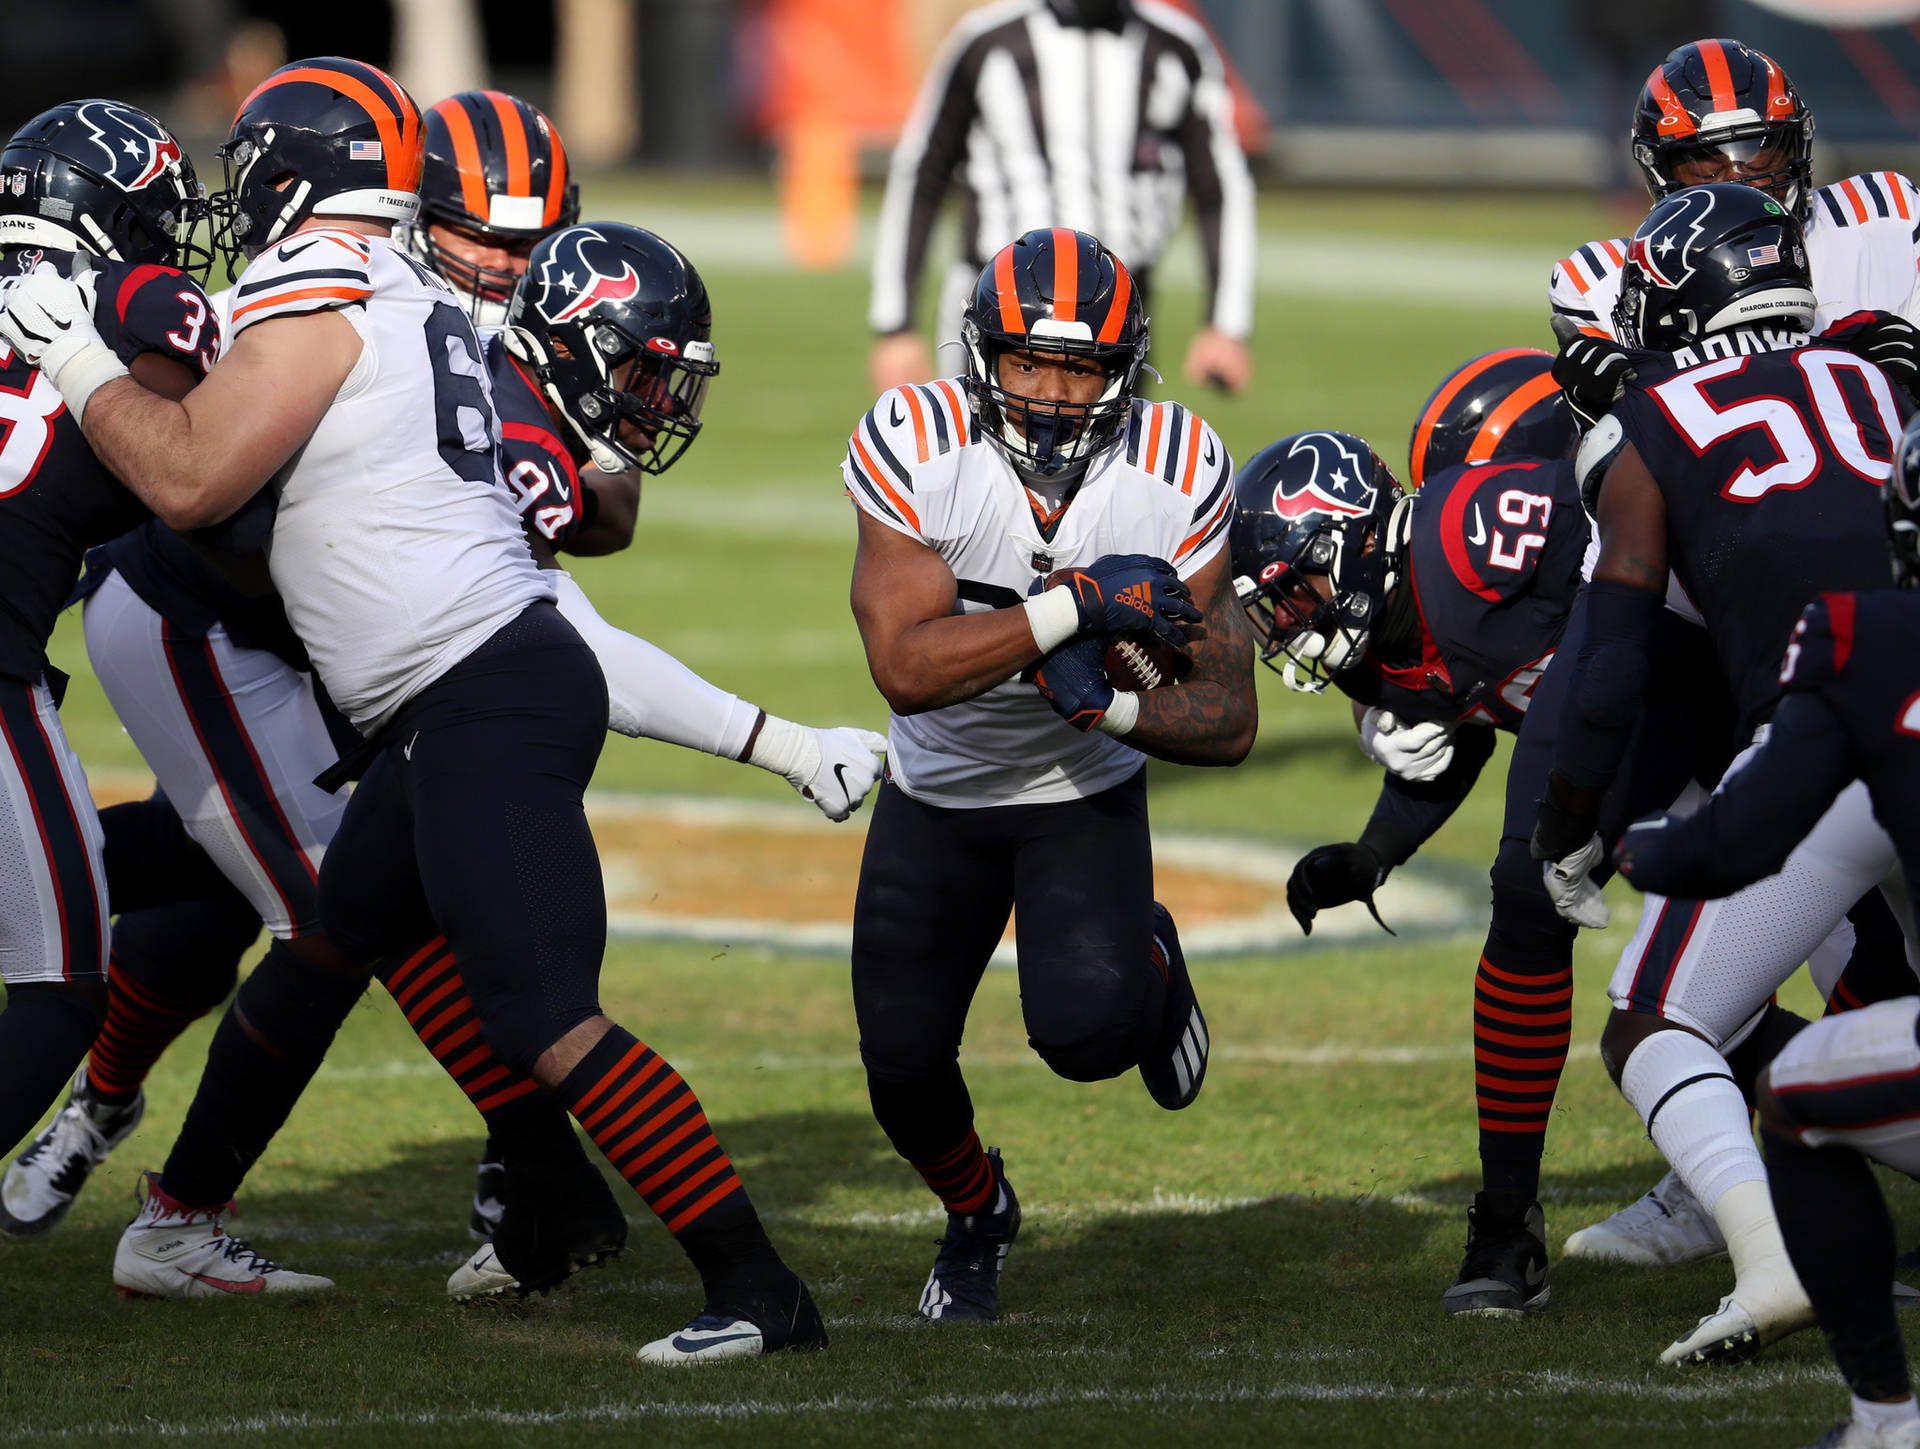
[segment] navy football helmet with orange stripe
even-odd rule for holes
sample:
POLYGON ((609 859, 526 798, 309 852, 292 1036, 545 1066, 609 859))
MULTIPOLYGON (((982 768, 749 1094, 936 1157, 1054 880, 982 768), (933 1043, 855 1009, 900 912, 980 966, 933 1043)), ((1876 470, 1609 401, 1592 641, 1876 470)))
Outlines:
POLYGON ((657 475, 675 463, 699 434, 706 389, 719 368, 711 336, 711 307, 704 283, 690 261, 660 237, 630 224, 596 223, 567 227, 538 242, 510 302, 504 339, 510 352, 533 371, 545 395, 571 429, 577 456, 612 474, 635 467, 657 475))
POLYGON ((428 108, 424 115, 424 158, 419 217, 401 234, 405 246, 468 300, 476 323, 496 326, 505 320, 507 300, 522 271, 481 265, 435 236, 435 228, 447 228, 484 248, 496 248, 522 260, 540 239, 579 220, 579 191, 558 131, 539 109, 519 98, 494 90, 460 92, 428 108))
POLYGON ((114 261, 174 267, 204 276, 211 264, 211 253, 193 241, 194 228, 208 215, 207 193, 177 139, 151 114, 116 100, 89 99, 56 106, 23 125, 0 151, 0 247, 27 246, 76 251, 114 261))
POLYGON ((1558 459, 1570 456, 1578 440, 1578 424, 1563 392, 1550 376, 1554 355, 1532 348, 1507 348, 1475 357, 1451 372, 1434 391, 1418 416, 1409 444, 1410 478, 1415 489, 1444 470, 1464 463, 1526 458, 1558 459))
POLYGON ((1031 230, 999 251, 983 269, 962 318, 967 393, 982 432, 1025 477, 1057 483, 1077 478, 1092 459, 1121 436, 1151 341, 1139 292, 1122 261, 1094 236, 1060 227, 1031 230), (1084 362, 1102 371, 1107 383, 1090 404, 1035 399, 1007 389, 1000 378, 999 361, 1009 353, 1031 353, 1046 361, 1084 362))
POLYGON ((358 61, 333 56, 297 61, 274 71, 242 102, 221 155, 227 187, 213 202, 217 223, 214 246, 236 268, 314 217, 347 217, 399 226, 416 216, 423 155, 421 116, 409 94, 384 71, 358 61))
POLYGON ((1297 692, 1320 693, 1337 673, 1360 662, 1389 605, 1411 521, 1408 496, 1386 464, 1362 438, 1339 432, 1309 431, 1283 437, 1250 458, 1235 477, 1236 512, 1229 536, 1234 589, 1253 626, 1263 661, 1297 692))
POLYGON ((1767 191, 1803 221, 1811 205, 1813 116, 1779 65, 1763 53, 1734 40, 1709 39, 1678 46, 1649 76, 1636 102, 1632 133, 1632 152, 1656 201, 1687 185, 1713 181, 1736 182, 1767 191))

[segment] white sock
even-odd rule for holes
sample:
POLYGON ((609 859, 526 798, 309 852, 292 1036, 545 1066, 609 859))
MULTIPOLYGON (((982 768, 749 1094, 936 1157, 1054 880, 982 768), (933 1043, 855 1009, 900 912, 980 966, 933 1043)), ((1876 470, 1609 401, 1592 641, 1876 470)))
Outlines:
POLYGON ((1747 1106, 1720 1053, 1701 1038, 1683 1030, 1663 1028, 1645 1039, 1632 1051, 1622 1071, 1621 1090, 1649 1127, 1650 1136, 1699 1202, 1720 1219, 1718 1203, 1728 1190, 1743 1182, 1759 1182, 1765 1200, 1765 1169, 1754 1141, 1747 1106))
POLYGON ((1907 1423, 1920 1422, 1920 1404, 1912 1397, 1890 1403, 1865 1400, 1854 1394, 1851 1403, 1853 1420, 1863 1427, 1878 1432, 1883 1432, 1907 1423))

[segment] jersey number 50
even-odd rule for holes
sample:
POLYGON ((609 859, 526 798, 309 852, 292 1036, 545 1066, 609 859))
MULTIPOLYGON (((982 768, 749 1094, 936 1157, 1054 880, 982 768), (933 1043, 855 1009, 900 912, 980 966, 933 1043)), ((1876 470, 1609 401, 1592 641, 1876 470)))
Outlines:
MULTIPOLYGON (((1779 396, 1754 397, 1722 408, 1705 393, 1705 385, 1741 373, 1753 359, 1739 356, 1695 367, 1649 389, 1671 423, 1698 455, 1717 443, 1749 429, 1762 429, 1779 460, 1760 468, 1747 461, 1722 487, 1721 496, 1737 501, 1753 502, 1772 490, 1804 488, 1820 471, 1824 459, 1803 412, 1794 402, 1779 396)), ((1890 477, 1892 458, 1876 456, 1867 445, 1864 429, 1836 376, 1849 371, 1858 376, 1872 402, 1884 438, 1899 439, 1902 428, 1887 379, 1876 365, 1829 349, 1814 347, 1794 355, 1794 363, 1805 377, 1816 420, 1832 454, 1855 474, 1877 485, 1890 477)))

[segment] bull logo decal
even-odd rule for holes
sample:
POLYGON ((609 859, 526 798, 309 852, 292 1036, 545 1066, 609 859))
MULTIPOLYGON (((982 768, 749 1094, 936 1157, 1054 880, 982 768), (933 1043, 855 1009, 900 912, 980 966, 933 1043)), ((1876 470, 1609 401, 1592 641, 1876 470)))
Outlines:
POLYGON ((575 227, 559 235, 541 265, 538 310, 548 323, 557 325, 577 317, 601 302, 621 302, 635 297, 640 289, 640 279, 631 265, 602 234, 590 227, 575 227))
POLYGON ((1277 515, 1288 520, 1321 514, 1345 517, 1363 516, 1372 510, 1376 494, 1370 462, 1354 451, 1349 441, 1329 432, 1305 433, 1288 449, 1288 466, 1275 487, 1272 504, 1277 515))
POLYGON ((122 190, 136 193, 171 168, 178 168, 183 157, 178 142, 151 118, 129 107, 108 101, 90 101, 79 106, 74 114, 91 132, 89 139, 104 157, 96 168, 122 190))

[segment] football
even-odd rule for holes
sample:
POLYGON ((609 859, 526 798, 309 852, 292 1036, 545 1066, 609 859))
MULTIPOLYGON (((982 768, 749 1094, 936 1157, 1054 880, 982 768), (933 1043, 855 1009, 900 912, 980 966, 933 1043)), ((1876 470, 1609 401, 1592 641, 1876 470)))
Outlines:
POLYGON ((1143 631, 1113 636, 1103 656, 1103 665, 1109 681, 1116 690, 1142 692, 1180 683, 1193 668, 1190 654, 1172 646, 1157 635, 1143 631))

